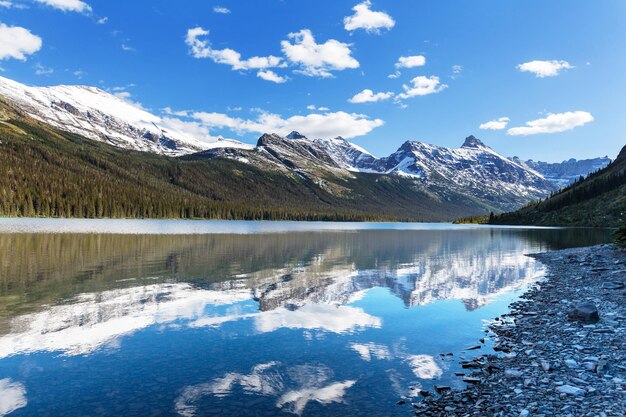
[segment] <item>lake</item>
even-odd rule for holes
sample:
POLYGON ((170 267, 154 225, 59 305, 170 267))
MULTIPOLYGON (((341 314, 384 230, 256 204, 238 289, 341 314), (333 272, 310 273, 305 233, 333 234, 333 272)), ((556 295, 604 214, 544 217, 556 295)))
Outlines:
POLYGON ((398 405, 398 400, 419 401, 421 389, 432 390, 436 384, 462 388, 459 361, 492 351, 490 344, 480 344, 487 322, 506 311, 509 303, 545 274, 543 266, 524 254, 554 249, 609 242, 611 232, 591 229, 517 228, 437 224, 84 220, 0 219, 0 416, 412 416, 410 405, 398 405), (477 344, 481 349, 465 350, 477 344))

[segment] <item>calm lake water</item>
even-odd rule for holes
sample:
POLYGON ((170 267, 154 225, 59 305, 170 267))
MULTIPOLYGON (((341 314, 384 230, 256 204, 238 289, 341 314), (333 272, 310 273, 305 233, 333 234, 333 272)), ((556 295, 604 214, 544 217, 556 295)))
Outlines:
POLYGON ((0 416, 411 416, 410 406, 395 404, 402 398, 417 400, 419 389, 441 384, 461 388, 458 361, 490 350, 463 351, 483 337, 485 323, 506 311, 508 304, 544 273, 542 265, 523 254, 610 241, 610 232, 591 230, 502 228, 417 224, 153 221, 1 220, 0 225, 0 416))

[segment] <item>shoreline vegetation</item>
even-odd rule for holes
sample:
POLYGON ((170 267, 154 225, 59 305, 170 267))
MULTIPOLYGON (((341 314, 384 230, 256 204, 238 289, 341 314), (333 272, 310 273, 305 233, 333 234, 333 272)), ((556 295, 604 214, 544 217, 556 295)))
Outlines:
POLYGON ((537 417, 626 416, 626 351, 625 347, 626 333, 626 249, 610 245, 595 246, 555 251, 531 255, 547 267, 546 279, 532 286, 518 301, 512 304, 510 312, 496 318, 489 326, 490 337, 494 339, 496 355, 485 355, 461 364, 468 371, 460 377, 469 384, 465 390, 453 391, 448 387, 436 387, 437 396, 426 392, 424 400, 413 404, 415 415, 422 416, 529 416, 537 417))
POLYGON ((624 228, 626 223, 626 147, 624 147, 616 158, 610 165, 583 178, 555 193, 543 200, 533 202, 514 212, 496 214, 467 216, 454 220, 456 224, 530 225, 553 226, 575 226, 598 227, 624 228))
POLYGON ((263 169, 252 164, 227 158, 192 155, 184 157, 172 157, 124 149, 56 129, 28 117, 0 99, 0 216, 11 217, 179 219, 356 221, 399 221, 432 222, 449 221, 466 213, 479 213, 491 209, 490 205, 472 197, 453 193, 442 199, 435 196, 427 189, 418 188, 412 180, 404 177, 359 173, 339 176, 321 173, 321 177, 309 176, 305 173, 263 169))

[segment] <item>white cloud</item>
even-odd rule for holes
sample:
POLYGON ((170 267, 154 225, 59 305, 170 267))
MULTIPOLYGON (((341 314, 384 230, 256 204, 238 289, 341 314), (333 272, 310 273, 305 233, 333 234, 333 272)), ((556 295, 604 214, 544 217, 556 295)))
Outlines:
POLYGON ((343 333, 347 331, 352 331, 361 330, 369 327, 378 328, 381 326, 382 322, 380 318, 370 315, 360 308, 345 306, 337 306, 321 304, 307 304, 302 307, 293 311, 281 307, 274 310, 268 311, 255 317, 255 326, 256 330, 262 333, 272 332, 276 330, 284 328, 299 329, 307 329, 312 330, 317 329, 335 333, 343 333))
POLYGON ((215 6, 213 7, 213 11, 214 13, 223 14, 230 14, 231 12, 231 10, 225 7, 221 6, 215 6))
POLYGON ((358 93, 348 100, 348 102, 356 104, 359 103, 367 103, 380 101, 389 99, 395 95, 391 92, 383 92, 375 93, 369 89, 365 89, 358 93))
POLYGON ((35 70, 35 74, 39 76, 48 76, 54 73, 54 68, 44 67, 42 64, 38 63, 34 65, 35 70))
POLYGON ((274 71, 270 70, 260 70, 257 74, 258 77, 263 79, 269 81, 276 83, 283 83, 287 81, 287 78, 281 76, 275 73, 274 71))
POLYGON ((395 71, 395 72, 388 75, 388 78, 393 79, 399 78, 401 74, 401 72, 399 71, 395 71))
POLYGON ((501 130, 506 128, 510 119, 507 117, 500 117, 500 118, 483 123, 479 126, 479 129, 488 130, 501 130))
POLYGON ((354 69, 359 67, 359 62, 351 56, 350 44, 343 43, 336 40, 332 39, 320 44, 316 43, 314 36, 309 29, 304 29, 298 32, 289 34, 288 37, 294 41, 293 45, 288 39, 281 42, 282 51, 289 60, 302 68, 299 72, 308 76, 331 77, 331 71, 339 71, 347 69, 354 69))
POLYGON ((100 18, 96 20, 96 23, 102 25, 107 23, 109 19, 105 15, 105 17, 100 18))
POLYGON ((396 68, 412 68, 426 65, 426 58, 421 55, 416 55, 414 56, 401 56, 398 61, 395 65, 396 68))
POLYGON ((458 76, 462 73, 464 68, 463 67, 462 65, 453 65, 452 68, 452 74, 451 78, 454 79, 458 78, 458 76))
POLYGON ((237 118, 221 113, 195 112, 191 116, 210 128, 226 128, 236 132, 275 133, 285 136, 292 131, 296 130, 308 137, 325 138, 333 138, 339 136, 346 138, 352 138, 364 135, 385 123, 379 119, 371 119, 366 115, 342 112, 343 111, 321 114, 315 113, 304 116, 296 115, 285 119, 279 115, 261 111, 256 120, 237 118))
POLYGON ((205 38, 210 32, 200 27, 188 29, 185 42, 190 48, 191 55, 196 58, 208 58, 212 60, 216 63, 228 65, 234 70, 265 69, 283 66, 283 61, 281 57, 271 56, 263 57, 255 56, 245 60, 241 60, 241 53, 229 48, 218 50, 211 47, 210 42, 205 38))
POLYGON ((344 28, 348 31, 353 31, 359 29, 363 29, 369 32, 379 33, 381 29, 392 29, 395 25, 395 21, 389 14, 377 11, 373 11, 370 9, 371 1, 367 0, 353 7, 354 15, 345 17, 344 20, 344 28))
POLYGON ((0 416, 8 415, 16 410, 24 407, 27 405, 26 390, 23 384, 18 382, 14 382, 8 378, 0 379, 0 416))
POLYGON ((414 97, 437 93, 448 87, 446 86, 448 85, 440 83, 439 77, 435 76, 425 77, 427 76, 417 76, 411 80, 411 85, 403 85, 405 92, 397 95, 395 99, 406 99, 414 97))
POLYGON ((305 107, 309 110, 313 110, 312 111, 316 110, 321 111, 328 111, 331 109, 327 107, 318 107, 312 104, 305 107))
POLYGON ((373 343, 372 342, 363 344, 353 343, 350 346, 350 348, 359 354, 362 360, 369 362, 372 360, 372 356, 380 360, 389 360, 393 358, 387 346, 373 343))
POLYGON ((569 112, 550 114, 547 117, 527 122, 526 126, 510 128, 507 132, 509 135, 520 136, 547 133, 555 133, 567 131, 584 125, 594 120, 593 116, 589 113, 584 111, 575 111, 573 112, 569 112))
POLYGON ((26 56, 34 53, 40 50, 42 45, 42 39, 39 37, 33 34, 27 29, 17 26, 10 26, 0 23, 0 60, 11 58, 22 60, 26 60, 26 56))
POLYGON ((82 79, 86 74, 86 72, 80 69, 73 72, 73 75, 79 79, 82 79))
POLYGON ((47 5, 54 8, 67 12, 69 11, 71 12, 88 13, 92 11, 91 7, 87 4, 80 0, 35 0, 36 2, 47 5))
POLYGON ((413 372, 418 378, 423 379, 435 379, 439 378, 443 374, 443 370, 439 366, 431 355, 421 354, 423 355, 411 355, 406 358, 413 372))
POLYGON ((122 50, 128 52, 135 52, 136 50, 135 48, 125 43, 124 42, 121 46, 122 50))
POLYGON ((290 391, 281 396, 278 400, 276 406, 283 409, 294 414, 301 415, 309 402, 314 401, 326 405, 332 403, 342 402, 345 395, 346 390, 354 385, 357 382, 353 380, 347 380, 343 382, 336 382, 320 388, 316 387, 307 387, 297 390, 290 391))
POLYGON ((534 74, 539 78, 557 76, 561 70, 564 70, 574 68, 567 61, 559 60, 551 60, 545 61, 536 60, 524 63, 517 66, 518 70, 525 72, 530 72, 534 74))

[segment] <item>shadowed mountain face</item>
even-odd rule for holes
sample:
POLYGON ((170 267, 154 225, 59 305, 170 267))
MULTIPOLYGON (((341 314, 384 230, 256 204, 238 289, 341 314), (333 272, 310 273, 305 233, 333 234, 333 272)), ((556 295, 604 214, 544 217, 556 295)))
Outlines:
POLYGON ((376 158, 363 149, 341 138, 329 139, 309 139, 294 131, 286 137, 275 135, 262 135, 254 150, 229 149, 215 149, 185 157, 191 159, 204 158, 226 158, 242 161, 268 169, 304 175, 335 193, 342 193, 341 188, 333 178, 350 178, 359 173, 403 178, 413 183, 416 190, 422 190, 441 199, 458 199, 460 195, 477 201, 496 211, 517 208, 532 200, 544 197, 558 188, 554 183, 546 180, 543 176, 526 165, 500 155, 473 136, 468 137, 461 148, 451 149, 408 140, 394 153, 387 157, 376 158))

